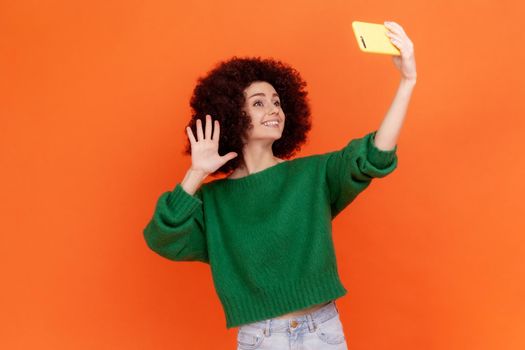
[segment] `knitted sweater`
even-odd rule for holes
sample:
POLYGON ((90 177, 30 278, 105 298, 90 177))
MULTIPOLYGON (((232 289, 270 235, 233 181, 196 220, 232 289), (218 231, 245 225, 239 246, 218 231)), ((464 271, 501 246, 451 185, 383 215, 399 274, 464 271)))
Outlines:
POLYGON ((386 176, 397 167, 396 147, 387 151, 378 149, 373 142, 376 130, 360 138, 353 139, 340 150, 288 160, 241 178, 234 179, 222 178, 203 184, 192 197, 178 183, 173 190, 160 195, 152 218, 143 231, 146 243, 154 251, 165 258, 176 261, 200 261, 210 265, 215 289, 226 317, 226 329, 275 317, 335 299, 348 293, 339 279, 332 237, 332 220, 368 186, 373 178, 386 176))

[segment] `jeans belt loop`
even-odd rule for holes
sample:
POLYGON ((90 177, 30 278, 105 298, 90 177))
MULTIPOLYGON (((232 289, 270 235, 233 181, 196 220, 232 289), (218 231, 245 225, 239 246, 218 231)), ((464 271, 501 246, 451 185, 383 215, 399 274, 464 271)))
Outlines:
POLYGON ((270 327, 271 319, 268 319, 266 322, 266 323, 264 331, 265 336, 270 336, 270 327))
POLYGON ((315 331, 316 329, 316 325, 311 313, 309 313, 306 315, 308 324, 309 332, 311 333, 315 331))

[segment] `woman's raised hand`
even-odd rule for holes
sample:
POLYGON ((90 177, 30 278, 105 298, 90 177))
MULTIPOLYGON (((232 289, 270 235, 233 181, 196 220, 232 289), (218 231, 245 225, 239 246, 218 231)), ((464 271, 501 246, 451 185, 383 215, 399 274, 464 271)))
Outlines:
POLYGON ((401 54, 400 56, 392 55, 393 62, 401 74, 403 79, 416 81, 417 77, 416 66, 414 52, 414 45, 402 27, 397 22, 387 21, 383 23, 388 30, 386 35, 390 38, 391 42, 399 49, 401 54))
POLYGON ((206 115, 206 122, 205 131, 203 132, 201 119, 198 119, 196 123, 197 138, 196 140, 190 127, 186 127, 187 134, 191 144, 192 169, 196 171, 200 171, 207 175, 212 173, 218 169, 228 161, 239 155, 235 152, 230 152, 221 157, 218 152, 219 144, 220 126, 218 120, 214 120, 213 136, 212 133, 212 119, 210 115, 206 115))

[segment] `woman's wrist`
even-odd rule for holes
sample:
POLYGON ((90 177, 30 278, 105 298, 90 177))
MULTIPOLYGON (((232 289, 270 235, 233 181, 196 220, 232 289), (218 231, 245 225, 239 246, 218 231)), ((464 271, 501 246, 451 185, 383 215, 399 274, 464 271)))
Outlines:
POLYGON ((190 167, 181 183, 181 185, 185 191, 191 195, 194 195, 204 180, 209 174, 201 170, 194 169, 190 167))
POLYGON ((417 76, 413 76, 415 77, 406 78, 408 77, 402 77, 401 80, 401 84, 407 85, 411 85, 411 86, 415 85, 417 80, 417 76))

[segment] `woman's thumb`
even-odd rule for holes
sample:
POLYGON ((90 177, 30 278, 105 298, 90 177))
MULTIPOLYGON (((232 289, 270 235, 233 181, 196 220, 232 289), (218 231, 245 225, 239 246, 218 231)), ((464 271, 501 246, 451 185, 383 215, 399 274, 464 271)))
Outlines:
POLYGON ((227 158, 227 160, 230 160, 238 156, 239 155, 235 152, 230 152, 223 157, 227 158))

